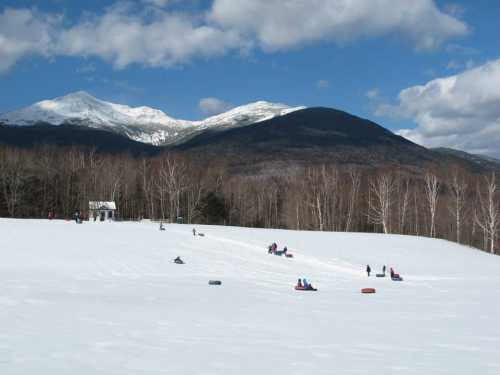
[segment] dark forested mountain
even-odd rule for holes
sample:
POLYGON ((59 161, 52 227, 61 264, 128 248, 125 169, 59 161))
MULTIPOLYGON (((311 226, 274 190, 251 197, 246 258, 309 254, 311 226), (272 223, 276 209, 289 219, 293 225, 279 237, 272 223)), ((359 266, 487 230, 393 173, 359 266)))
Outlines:
POLYGON ((0 125, 0 144, 2 144, 24 148, 30 148, 41 145, 62 146, 77 146, 87 148, 94 148, 98 152, 114 154, 121 153, 130 153, 134 155, 153 155, 158 153, 161 149, 152 145, 134 141, 125 136, 108 131, 71 125, 65 125, 55 126, 47 124, 39 124, 32 126, 12 126, 0 125))
POLYGON ((319 107, 300 109, 259 122, 245 126, 231 127, 222 130, 215 126, 200 130, 196 136, 186 138, 182 143, 162 147, 136 141, 118 132, 114 132, 112 127, 100 129, 79 125, 55 125, 42 123, 31 126, 0 125, 0 144, 28 148, 43 144, 59 146, 77 146, 94 148, 97 152, 112 153, 130 153, 134 155, 154 155, 162 151, 174 150, 178 152, 185 153, 205 163, 215 159, 223 159, 236 171, 248 171, 257 173, 262 170, 272 171, 281 170, 285 172, 288 167, 326 163, 351 164, 366 166, 382 166, 420 168, 424 166, 454 164, 472 171, 500 170, 500 161, 449 149, 427 149, 397 135, 375 123, 335 109, 319 107))

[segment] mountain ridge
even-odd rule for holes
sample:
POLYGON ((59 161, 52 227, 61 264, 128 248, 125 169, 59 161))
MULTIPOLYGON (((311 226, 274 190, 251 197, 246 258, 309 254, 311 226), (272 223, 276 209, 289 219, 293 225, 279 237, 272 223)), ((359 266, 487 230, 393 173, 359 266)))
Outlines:
POLYGON ((251 124, 298 110, 305 107, 291 107, 285 104, 260 101, 233 108, 226 112, 197 121, 191 121, 172 118, 161 110, 145 106, 135 107, 103 101, 92 96, 83 90, 50 100, 43 100, 16 111, 0 114, 0 123, 12 126, 33 126, 41 123, 59 126, 64 124, 69 125, 86 126, 92 128, 110 130, 128 137, 133 140, 154 145, 166 145, 178 143, 207 129, 222 130, 251 124))

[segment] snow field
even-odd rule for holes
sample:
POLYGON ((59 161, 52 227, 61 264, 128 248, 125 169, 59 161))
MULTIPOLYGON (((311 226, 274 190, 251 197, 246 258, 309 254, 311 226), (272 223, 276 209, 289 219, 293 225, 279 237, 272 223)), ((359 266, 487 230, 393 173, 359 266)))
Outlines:
POLYGON ((498 297, 500 258, 448 242, 423 238, 369 234, 305 232, 210 226, 195 226, 205 237, 192 236, 192 226, 168 224, 163 232, 153 223, 85 223, 81 225, 64 221, 0 219, 0 374, 268 374, 366 374, 380 371, 391 374, 500 374, 500 301, 498 297), (363 270, 369 263, 375 275, 384 264, 400 273, 406 281, 399 283, 367 276, 363 270), (266 254, 271 241, 287 247, 295 257, 291 259, 266 254), (304 292, 292 290, 298 277, 306 277, 320 291, 304 292), (364 287, 376 287, 376 295, 362 295, 359 290, 364 287), (208 286, 209 279, 222 279, 222 286, 208 286), (179 255, 187 263, 179 266, 171 261, 179 255))

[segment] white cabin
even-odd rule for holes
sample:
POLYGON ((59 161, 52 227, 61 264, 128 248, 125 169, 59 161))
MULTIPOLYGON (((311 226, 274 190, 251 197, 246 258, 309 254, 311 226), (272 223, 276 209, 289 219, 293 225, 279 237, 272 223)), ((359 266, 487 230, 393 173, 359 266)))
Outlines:
POLYGON ((89 201, 89 221, 100 221, 113 220, 115 219, 116 205, 114 201, 107 201, 109 202, 101 201, 89 201))

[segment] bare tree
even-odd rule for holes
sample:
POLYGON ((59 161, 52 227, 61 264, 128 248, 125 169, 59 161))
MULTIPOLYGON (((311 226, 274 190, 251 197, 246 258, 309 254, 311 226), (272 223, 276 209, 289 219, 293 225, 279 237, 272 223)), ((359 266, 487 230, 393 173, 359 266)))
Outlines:
POLYGON ((475 213, 475 221, 482 230, 485 236, 486 246, 489 241, 489 249, 490 253, 495 254, 495 246, 499 228, 500 220, 500 204, 497 198, 497 195, 499 190, 497 186, 495 173, 492 173, 491 177, 484 176, 485 184, 485 193, 482 192, 478 183, 477 196, 479 201, 475 213))
POLYGON ((436 175, 428 171, 425 176, 425 190, 427 202, 428 203, 430 223, 429 224, 429 237, 436 237, 436 214, 439 195, 440 184, 436 175))
POLYGON ((25 166, 21 152, 18 150, 6 150, 0 154, 0 180, 2 183, 2 190, 8 213, 12 217, 16 217, 16 210, 21 198, 23 191, 21 188, 25 177, 25 166))
POLYGON ((463 218, 464 213, 466 205, 466 197, 468 186, 462 172, 461 174, 456 168, 452 174, 450 184, 449 184, 451 195, 449 202, 448 208, 454 220, 455 226, 455 231, 456 235, 455 239, 457 243, 461 243, 461 230, 463 218))
POLYGON ((349 197, 348 208, 345 229, 347 233, 351 230, 354 213, 356 205, 356 202, 360 187, 361 183, 361 174, 359 170, 352 167, 348 171, 350 182, 350 188, 351 186, 349 197))
POLYGON ((371 180, 369 184, 370 185, 369 192, 369 200, 368 219, 371 224, 381 225, 383 230, 386 234, 391 232, 390 220, 391 208, 393 201, 393 193, 395 189, 394 177, 390 174, 386 174, 384 173, 371 180))

